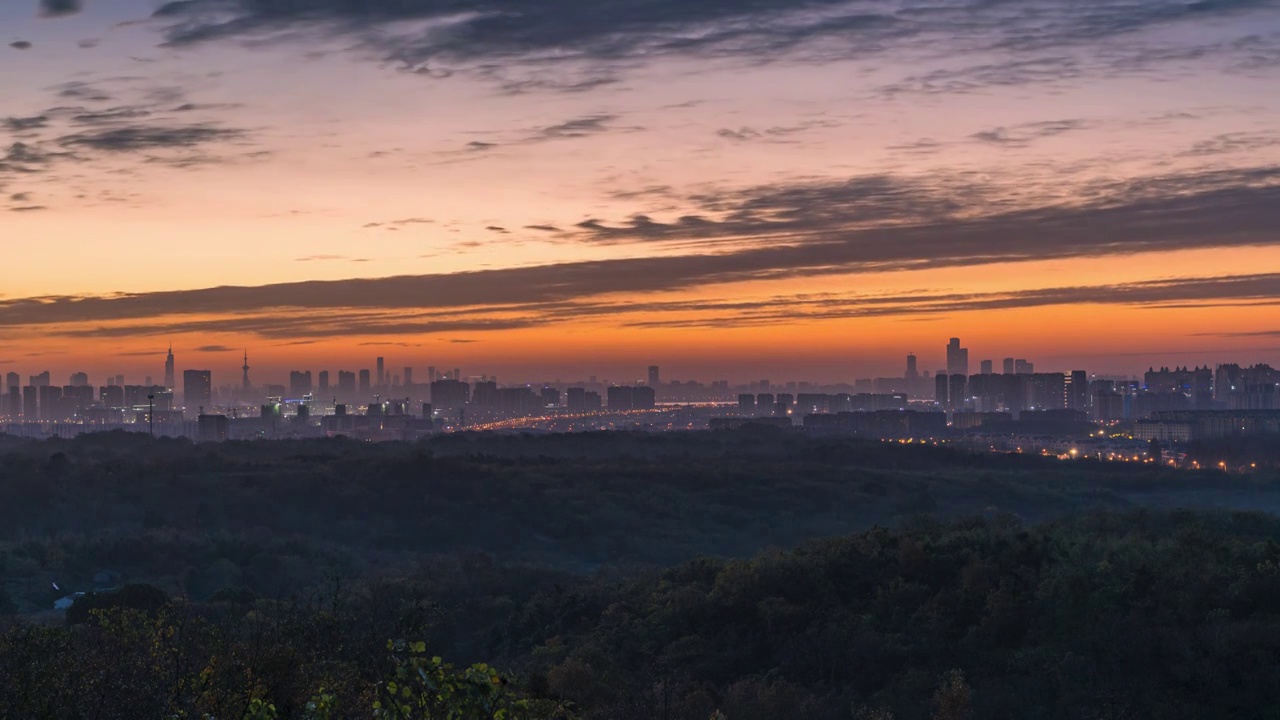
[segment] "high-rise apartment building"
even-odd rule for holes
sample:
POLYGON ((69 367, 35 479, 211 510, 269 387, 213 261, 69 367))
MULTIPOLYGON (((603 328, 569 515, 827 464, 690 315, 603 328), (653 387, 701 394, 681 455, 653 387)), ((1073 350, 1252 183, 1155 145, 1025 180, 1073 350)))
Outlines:
POLYGON ((66 419, 60 411, 62 395, 62 388, 50 385, 46 385, 38 387, 39 411, 39 419, 44 422, 56 422, 66 419))
POLYGON ((372 395, 372 391, 370 371, 367 369, 363 369, 359 371, 359 392, 361 396, 361 399, 367 399, 372 395))
POLYGON ((659 387, 660 383, 660 367, 655 365, 653 366, 649 366, 648 371, 648 385, 653 388, 659 387))
POLYGON ((559 390, 553 387, 544 387, 541 391, 541 395, 542 406, 545 408, 559 407, 561 403, 561 394, 559 390))
POLYGON ((993 360, 983 360, 980 364, 980 374, 987 375, 993 374, 993 360))
POLYGON ((1088 411, 1090 397, 1087 372, 1082 370, 1076 370, 1071 372, 1067 379, 1067 408, 1073 410, 1088 411))
POLYGON ((1010 375, 1015 374, 1015 358, 1005 358, 1002 363, 1002 368, 1003 374, 1010 375))
POLYGON ((313 384, 311 371, 292 371, 290 374, 289 394, 291 399, 300 399, 312 394, 313 384))
POLYGON ((183 392, 184 404, 189 409, 196 409, 201 407, 212 408, 212 391, 211 370, 185 370, 184 375, 183 392))
POLYGON ((385 361, 384 357, 376 357, 376 373, 377 387, 380 388, 384 387, 387 383, 387 379, 385 373, 385 361))
POLYGON ((345 402, 354 400, 356 393, 356 373, 349 371, 340 371, 338 373, 337 392, 339 399, 345 402))
MULTIPOLYGON (((472 388, 470 403, 476 407, 487 409, 495 409, 498 404, 498 399, 499 395, 496 381, 481 380, 475 383, 472 388)), ((433 404, 439 406, 440 402, 433 400, 433 404)))
POLYGON ((39 388, 33 385, 29 385, 22 388, 22 401, 23 403, 22 414, 24 422, 38 422, 39 418, 39 413, 38 396, 39 388))
POLYGON ((954 411, 964 409, 965 401, 968 397, 967 388, 967 381, 968 379, 966 375, 952 375, 948 378, 949 392, 949 409, 954 411))
POLYGON ((431 403, 435 409, 442 412, 455 410, 465 407, 470 399, 470 386, 466 383, 451 379, 441 379, 431 384, 431 403))

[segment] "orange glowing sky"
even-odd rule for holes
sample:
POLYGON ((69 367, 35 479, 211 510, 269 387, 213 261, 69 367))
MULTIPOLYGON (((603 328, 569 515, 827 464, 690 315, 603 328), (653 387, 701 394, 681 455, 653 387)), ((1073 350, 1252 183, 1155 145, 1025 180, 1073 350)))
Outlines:
POLYGON ((670 378, 839 380, 901 373, 903 355, 916 351, 923 371, 940 367, 947 337, 962 336, 976 362, 1017 355, 1045 369, 1129 373, 1153 364, 1280 361, 1280 3, 1268 0, 1106 0, 991 3, 980 0, 628 1, 603 9, 587 0, 369 1, 356 10, 338 0, 31 3, 0 4, 0 372, 156 376, 170 341, 182 367, 212 368, 223 382, 238 378, 243 347, 262 381, 291 369, 358 369, 382 354, 390 367, 459 367, 511 379, 636 378, 653 362, 670 378))

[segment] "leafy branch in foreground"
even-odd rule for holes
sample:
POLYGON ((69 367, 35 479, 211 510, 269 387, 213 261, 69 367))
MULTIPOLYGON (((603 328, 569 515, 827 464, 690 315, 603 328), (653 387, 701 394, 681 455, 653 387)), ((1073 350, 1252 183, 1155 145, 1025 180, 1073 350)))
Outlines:
POLYGON ((378 699, 374 704, 374 717, 395 720, 572 720, 571 708, 566 704, 548 700, 532 700, 520 697, 509 690, 509 680, 487 664, 475 664, 465 668, 456 668, 438 656, 426 657, 426 643, 396 641, 387 643, 395 663, 394 678, 381 684, 378 699))

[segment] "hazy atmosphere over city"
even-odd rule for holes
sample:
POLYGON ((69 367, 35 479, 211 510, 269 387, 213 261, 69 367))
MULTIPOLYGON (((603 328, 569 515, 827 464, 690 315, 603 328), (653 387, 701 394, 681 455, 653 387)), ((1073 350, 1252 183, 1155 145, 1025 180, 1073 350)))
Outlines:
POLYGON ((1042 367, 1133 373, 1159 363, 1276 362, 1280 349, 1280 14, 1273 0, 1025 0, 751 0, 747 1, 269 0, 5 0, 0 5, 0 217, 5 281, 0 289, 0 368, 157 376, 170 342, 184 363, 236 379, 247 346, 264 378, 298 367, 366 366, 374 354, 401 364, 477 365, 513 380, 600 375, 638 380, 649 363, 661 363, 668 377, 791 378, 826 382, 896 372, 910 350, 929 371, 943 366, 944 338, 960 334, 978 357, 1034 357, 1042 367))

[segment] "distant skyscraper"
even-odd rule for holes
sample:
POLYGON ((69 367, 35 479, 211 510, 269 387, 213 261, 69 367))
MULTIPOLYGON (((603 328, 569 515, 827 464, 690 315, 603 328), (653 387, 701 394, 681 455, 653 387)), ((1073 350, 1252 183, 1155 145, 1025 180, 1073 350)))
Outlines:
POLYGON ((949 407, 953 410, 960 410, 964 409, 965 400, 967 399, 967 376, 963 375, 951 375, 949 379, 949 407))
POLYGON ((74 387, 84 387, 89 385, 88 374, 81 372, 71 375, 69 384, 74 387))
POLYGON ((165 363, 165 378, 164 382, 166 390, 173 390, 175 387, 175 359, 171 345, 170 345, 165 363))
POLYGON ((561 400, 561 394, 558 389, 551 387, 544 387, 541 392, 540 397, 544 408, 555 407, 559 407, 561 400))
POLYGON ((441 379, 431 384, 431 401, 434 409, 442 411, 454 411, 465 407, 470 399, 470 386, 466 383, 451 379, 441 379))
POLYGON ((983 360, 980 364, 980 373, 984 375, 988 375, 993 374, 993 360, 983 360))
POLYGON ((54 422, 67 419, 59 412, 62 398, 62 388, 50 385, 45 385, 38 388, 39 408, 40 419, 45 422, 54 422))
POLYGON ((433 383, 438 379, 437 375, 437 371, 435 366, 429 366, 427 370, 427 375, 428 383, 433 383))
POLYGON ((377 387, 381 388, 387 384, 387 379, 385 373, 385 362, 383 357, 376 357, 376 373, 377 387))
POLYGON ((403 371, 403 382, 404 386, 408 387, 413 385, 413 372, 412 367, 406 366, 403 371))
POLYGON ((328 393, 330 389, 330 376, 328 371, 320 371, 318 375, 318 391, 322 396, 328 393))
POLYGON ((212 405, 212 393, 211 370, 185 370, 184 375, 183 394, 185 406, 189 409, 196 409, 202 407, 209 409, 212 405))
POLYGON ((35 386, 29 385, 22 388, 23 409, 22 413, 24 422, 38 422, 39 418, 38 405, 38 394, 39 388, 35 386))
POLYGON ((372 393, 370 371, 367 369, 363 369, 359 371, 359 392, 361 396, 361 399, 368 399, 372 393))
POLYGON ((292 371, 290 374, 290 387, 289 394, 291 399, 300 399, 312 394, 312 375, 311 371, 292 371))
POLYGON ((20 388, 21 384, 20 375, 15 372, 9 372, 6 377, 6 383, 8 388, 20 388))
POLYGON ((658 388, 661 382, 660 377, 660 367, 655 365, 648 368, 648 385, 652 388, 658 388))
POLYGON ((940 372, 935 375, 935 399, 939 406, 945 409, 949 407, 949 382, 948 377, 944 372, 940 372))
POLYGON ((908 354, 906 361, 906 371, 904 377, 908 380, 916 380, 919 376, 917 361, 917 357, 913 354, 908 354))
POLYGON ((1085 411, 1089 409, 1089 397, 1087 372, 1082 370, 1071 371, 1067 381, 1067 408, 1074 410, 1085 411))
POLYGON ((356 393, 356 374, 353 372, 340 370, 338 373, 337 394, 339 398, 344 401, 350 401, 354 400, 356 393))
POLYGON ((249 375, 250 367, 247 358, 247 349, 245 349, 242 368, 242 390, 247 393, 251 390, 252 387, 249 375))
POLYGON ((1017 359, 1014 361, 1015 367, 1015 373, 1020 375, 1027 374, 1031 374, 1034 372, 1034 368, 1033 364, 1024 359, 1017 359))
POLYGON ((1002 363, 1003 367, 1003 374, 1010 375, 1015 374, 1015 358, 1005 358, 1002 363))
POLYGON ((947 372, 951 375, 957 375, 968 376, 968 349, 960 347, 960 340, 957 338, 951 338, 947 347, 947 372))

